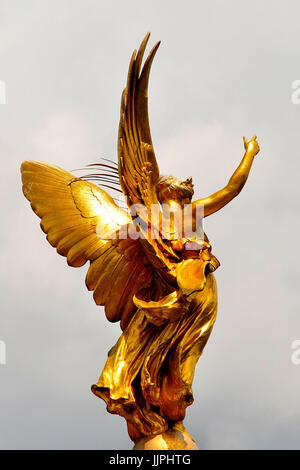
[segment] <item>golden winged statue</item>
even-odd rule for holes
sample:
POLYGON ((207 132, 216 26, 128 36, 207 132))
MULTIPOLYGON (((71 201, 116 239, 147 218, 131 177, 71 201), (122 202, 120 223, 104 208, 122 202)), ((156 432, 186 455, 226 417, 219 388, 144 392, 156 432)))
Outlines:
POLYGON ((246 181, 255 156, 260 150, 255 136, 248 142, 244 136, 245 153, 241 162, 224 188, 207 197, 194 201, 192 178, 186 180, 160 174, 151 139, 148 115, 148 84, 151 65, 160 42, 153 47, 143 65, 143 56, 149 37, 148 33, 137 51, 133 53, 130 63, 126 87, 122 93, 118 142, 118 162, 92 164, 95 173, 82 177, 77 177, 61 168, 38 162, 24 161, 21 167, 24 195, 30 201, 32 209, 41 218, 41 228, 47 235, 47 239, 60 255, 65 256, 70 266, 79 267, 89 261, 90 265, 86 277, 86 287, 92 291, 96 304, 104 306, 107 319, 112 322, 120 322, 122 333, 115 346, 111 349, 99 380, 92 388, 93 393, 105 401, 109 412, 118 414, 126 419, 129 435, 138 448, 197 448, 183 426, 186 408, 193 403, 192 383, 196 364, 210 336, 217 315, 217 289, 214 272, 220 264, 212 253, 209 241, 202 229, 202 220, 220 209, 238 195, 246 181), (129 207, 123 210, 101 186, 114 187, 118 183, 129 207), (145 445, 156 436, 164 436, 163 443, 145 445), (172 432, 177 438, 169 440, 172 432))

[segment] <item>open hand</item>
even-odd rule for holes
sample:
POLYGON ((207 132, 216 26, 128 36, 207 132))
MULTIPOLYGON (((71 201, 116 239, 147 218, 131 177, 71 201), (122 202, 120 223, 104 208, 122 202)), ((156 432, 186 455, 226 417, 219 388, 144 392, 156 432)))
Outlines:
POLYGON ((255 134, 248 142, 245 136, 243 137, 244 145, 246 152, 254 156, 260 151, 260 148, 258 143, 256 140, 257 136, 255 134))

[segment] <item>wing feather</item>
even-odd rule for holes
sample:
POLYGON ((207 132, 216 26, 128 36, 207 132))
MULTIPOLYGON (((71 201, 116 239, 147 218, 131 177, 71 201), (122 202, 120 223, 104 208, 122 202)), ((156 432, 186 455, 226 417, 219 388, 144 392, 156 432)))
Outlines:
POLYGON ((105 306, 106 317, 111 321, 121 321, 121 327, 125 327, 136 310, 132 300, 133 296, 144 286, 146 281, 150 284, 154 272, 152 267, 146 259, 144 251, 139 240, 130 240, 104 239, 99 237, 98 228, 105 228, 112 232, 131 222, 131 217, 117 206, 112 198, 104 191, 92 183, 75 178, 71 173, 57 167, 38 162, 24 162, 21 167, 24 194, 31 204, 32 209, 41 219, 41 227, 46 234, 50 244, 55 247, 58 253, 66 257, 69 265, 75 267, 83 266, 89 260, 90 264, 86 277, 86 285, 89 290, 94 290, 94 297, 96 304, 105 306))
POLYGON ((144 185, 146 178, 149 178, 149 184, 147 190, 147 197, 153 204, 158 203, 155 190, 154 190, 159 177, 159 171, 152 143, 148 114, 148 83, 151 66, 156 52, 159 46, 160 42, 157 43, 150 52, 141 72, 141 66, 144 53, 150 34, 148 33, 142 43, 138 51, 134 51, 130 62, 126 88, 123 92, 121 102, 121 112, 119 130, 118 146, 119 170, 120 182, 123 192, 128 198, 130 204, 145 203, 144 185))
POLYGON ((159 170, 154 151, 150 129, 148 111, 148 85, 151 65, 161 41, 157 42, 150 52, 142 68, 142 62, 145 50, 150 34, 148 33, 141 44, 139 50, 133 52, 129 66, 126 88, 123 92, 121 100, 120 119, 118 139, 118 167, 120 184, 129 206, 140 204, 147 209, 142 212, 136 207, 136 213, 145 224, 140 228, 144 238, 148 242, 147 253, 152 252, 152 259, 156 258, 161 261, 162 269, 169 270, 173 268, 173 262, 179 258, 170 246, 163 241, 161 234, 157 231, 158 237, 150 238, 148 232, 151 220, 151 226, 160 227, 161 211, 153 210, 153 204, 160 208, 157 196, 156 187, 159 177, 159 170))

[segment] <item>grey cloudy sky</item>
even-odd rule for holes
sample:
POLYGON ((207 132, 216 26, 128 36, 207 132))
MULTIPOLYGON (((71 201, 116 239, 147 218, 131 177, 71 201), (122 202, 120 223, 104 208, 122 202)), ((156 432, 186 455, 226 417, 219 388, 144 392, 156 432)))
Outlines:
POLYGON ((0 79, 6 83, 6 105, 0 105, 1 211, 1 294, 0 339, 7 344, 7 366, 0 365, 0 449, 126 449, 132 447, 124 420, 106 412, 104 403, 90 392, 90 385, 96 381, 105 362, 107 352, 120 334, 119 325, 107 323, 102 307, 97 307, 84 285, 86 268, 72 270, 45 240, 37 218, 22 194, 19 170, 21 162, 26 159, 45 161, 70 170, 95 161, 101 156, 115 158, 120 96, 125 83, 129 58, 148 30, 152 32, 150 43, 163 40, 153 65, 150 86, 150 115, 152 135, 161 172, 186 177, 193 175, 197 197, 207 195, 224 186, 243 154, 242 136, 257 133, 261 149, 244 190, 229 206, 206 220, 205 228, 221 266, 216 273, 219 290, 219 313, 211 338, 197 367, 194 385, 195 402, 187 411, 186 426, 202 449, 263 449, 300 448, 300 366, 291 362, 291 343, 300 337, 299 299, 299 155, 300 105, 291 104, 292 82, 300 78, 299 57, 300 32, 299 25, 300 5, 298 1, 217 0, 173 1, 31 0, 0 0, 0 79))

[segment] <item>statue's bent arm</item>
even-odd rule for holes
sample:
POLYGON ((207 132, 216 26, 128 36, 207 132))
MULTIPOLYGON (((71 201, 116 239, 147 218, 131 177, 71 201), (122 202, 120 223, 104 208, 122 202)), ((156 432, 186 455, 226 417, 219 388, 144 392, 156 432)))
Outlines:
POLYGON ((211 215, 221 209, 240 193, 246 182, 255 156, 259 151, 259 147, 255 136, 248 142, 244 137, 245 154, 238 167, 233 174, 225 187, 209 196, 193 202, 194 207, 199 205, 204 206, 204 217, 211 215))

